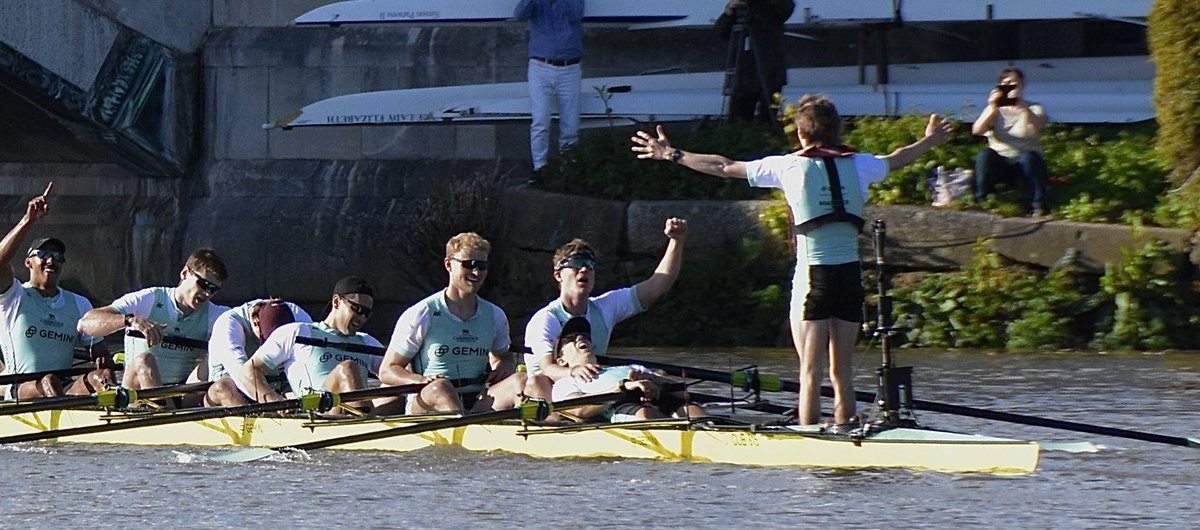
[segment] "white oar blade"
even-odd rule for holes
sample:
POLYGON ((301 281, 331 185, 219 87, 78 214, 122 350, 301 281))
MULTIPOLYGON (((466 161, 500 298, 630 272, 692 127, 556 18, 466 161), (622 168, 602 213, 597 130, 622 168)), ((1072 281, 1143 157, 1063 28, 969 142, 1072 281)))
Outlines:
POLYGON ((209 460, 239 463, 243 463, 256 461, 283 454, 275 450, 263 447, 253 447, 234 451, 214 453, 206 455, 209 460))
POLYGON ((1043 451, 1061 452, 1070 453, 1096 453, 1100 452, 1100 447, 1088 441, 1039 441, 1038 444, 1043 451))

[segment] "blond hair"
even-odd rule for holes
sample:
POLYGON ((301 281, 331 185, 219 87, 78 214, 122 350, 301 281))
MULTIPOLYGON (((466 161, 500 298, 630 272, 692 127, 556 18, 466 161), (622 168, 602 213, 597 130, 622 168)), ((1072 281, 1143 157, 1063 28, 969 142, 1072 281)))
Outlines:
POLYGON ((446 245, 446 258, 452 257, 460 251, 466 249, 477 250, 490 255, 491 246, 489 242, 477 233, 473 232, 464 232, 456 235, 449 239, 446 245))

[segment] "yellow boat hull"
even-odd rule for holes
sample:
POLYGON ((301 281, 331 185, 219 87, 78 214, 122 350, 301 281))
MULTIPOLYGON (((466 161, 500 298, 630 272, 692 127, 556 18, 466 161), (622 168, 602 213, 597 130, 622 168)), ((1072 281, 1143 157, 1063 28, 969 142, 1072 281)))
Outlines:
MULTIPOLYGON (((558 427, 508 423, 460 427, 407 436, 399 436, 337 447, 355 450, 412 451, 437 445, 458 446, 471 451, 501 451, 543 458, 580 457, 641 458, 765 466, 805 466, 831 468, 905 468, 957 472, 1028 473, 1036 468, 1040 448, 1035 442, 907 428, 893 429, 859 440, 786 428, 743 427, 689 428, 688 423, 676 420, 625 424, 558 427)), ((56 439, 60 442, 106 443, 150 445, 233 446, 278 447, 379 430, 423 421, 405 417, 349 421, 264 416, 260 417, 236 417, 121 430, 56 439)), ((33 413, 0 417, 0 436, 125 421, 138 416, 89 410, 70 410, 33 413)))

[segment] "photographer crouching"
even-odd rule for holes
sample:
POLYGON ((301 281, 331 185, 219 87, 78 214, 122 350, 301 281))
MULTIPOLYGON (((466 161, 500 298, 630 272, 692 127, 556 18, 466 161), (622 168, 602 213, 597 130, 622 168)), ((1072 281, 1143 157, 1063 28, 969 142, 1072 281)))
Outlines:
POLYGON ((1023 99, 1024 76, 1020 68, 1008 67, 999 72, 996 87, 991 90, 986 107, 972 125, 972 134, 986 136, 988 145, 978 153, 975 163, 975 181, 974 198, 978 203, 993 191, 997 182, 1007 182, 1021 190, 1028 201, 1027 211, 1034 216, 1043 216, 1045 188, 1048 173, 1042 152, 1040 137, 1047 124, 1045 112, 1041 105, 1023 99))

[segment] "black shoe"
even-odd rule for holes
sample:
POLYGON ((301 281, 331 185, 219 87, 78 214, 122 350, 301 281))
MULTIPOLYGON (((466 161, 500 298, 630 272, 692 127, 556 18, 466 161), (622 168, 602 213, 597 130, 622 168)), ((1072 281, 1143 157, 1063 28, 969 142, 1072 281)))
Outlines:
POLYGON ((533 170, 530 175, 529 179, 527 180, 526 184, 531 187, 535 186, 539 186, 542 182, 542 176, 540 170, 533 170))

